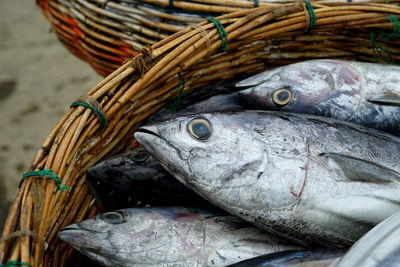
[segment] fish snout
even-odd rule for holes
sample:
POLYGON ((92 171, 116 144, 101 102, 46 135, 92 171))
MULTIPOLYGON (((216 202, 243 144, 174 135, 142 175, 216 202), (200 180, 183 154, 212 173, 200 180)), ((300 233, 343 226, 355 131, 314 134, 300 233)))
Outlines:
POLYGON ((146 126, 141 126, 135 133, 136 136, 136 133, 144 133, 154 135, 158 137, 160 137, 159 134, 157 127, 153 125, 144 125, 146 126))
POLYGON ((78 226, 77 224, 73 224, 65 227, 58 233, 58 237, 65 242, 76 248, 77 247, 81 247, 85 242, 85 231, 78 226))
POLYGON ((64 231, 75 230, 81 230, 81 228, 76 224, 71 224, 73 225, 69 225, 65 227, 62 229, 61 229, 60 233, 64 231))

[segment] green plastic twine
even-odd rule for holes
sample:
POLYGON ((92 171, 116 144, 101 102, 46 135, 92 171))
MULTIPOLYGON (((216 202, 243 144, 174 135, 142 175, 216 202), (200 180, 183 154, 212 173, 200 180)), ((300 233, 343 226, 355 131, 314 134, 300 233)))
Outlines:
POLYGON ((376 40, 388 40, 392 41, 398 39, 400 36, 400 31, 399 18, 392 15, 388 16, 388 18, 393 25, 393 33, 390 34, 380 31, 377 34, 373 31, 370 32, 370 37, 374 56, 375 60, 377 63, 381 63, 380 59, 379 58, 383 60, 385 64, 391 64, 389 63, 395 64, 396 62, 393 58, 390 52, 386 49, 382 47, 382 45, 376 40))
POLYGON ((173 112, 176 112, 180 106, 180 101, 183 94, 184 89, 185 85, 185 81, 181 73, 178 73, 179 83, 177 87, 179 89, 179 93, 173 104, 172 103, 171 107, 173 110, 173 112))
POLYGON ((381 40, 390 40, 392 41, 398 39, 400 36, 400 31, 399 18, 392 15, 391 15, 389 16, 388 17, 389 21, 393 24, 393 33, 389 34, 383 32, 379 32, 377 38, 381 40))
POLYGON ((51 169, 45 169, 41 171, 34 171, 28 172, 24 174, 23 175, 19 185, 19 188, 22 184, 22 183, 26 178, 34 176, 45 176, 46 178, 54 180, 56 183, 59 191, 60 190, 68 190, 68 186, 62 186, 61 188, 61 180, 58 176, 58 175, 54 173, 51 169))
POLYGON ((392 56, 390 52, 386 49, 382 47, 380 43, 378 43, 375 39, 375 34, 372 30, 372 32, 370 32, 370 36, 371 40, 373 53, 375 60, 377 63, 381 63, 381 60, 379 59, 382 59, 384 63, 388 64, 392 63, 395 64, 395 61, 392 56))
POLYGON ((9 267, 22 266, 26 265, 27 266, 33 266, 29 263, 24 262, 12 261, 8 261, 8 262, 4 264, 0 264, 0 267, 9 267))
POLYGON ((316 25, 316 16, 313 8, 311 4, 308 0, 304 0, 305 3, 310 16, 309 26, 308 27, 306 31, 306 33, 310 34, 315 27, 316 25))
POLYGON ((210 16, 207 19, 207 21, 214 23, 215 27, 217 28, 218 34, 221 40, 221 50, 224 51, 228 50, 228 40, 227 35, 228 35, 224 28, 219 20, 217 20, 214 18, 210 16))
POLYGON ((101 109, 98 108, 86 102, 80 101, 75 101, 70 105, 71 109, 73 107, 82 106, 86 108, 88 108, 95 112, 95 113, 98 117, 100 122, 100 130, 104 129, 106 127, 107 123, 106 117, 105 116, 101 109))

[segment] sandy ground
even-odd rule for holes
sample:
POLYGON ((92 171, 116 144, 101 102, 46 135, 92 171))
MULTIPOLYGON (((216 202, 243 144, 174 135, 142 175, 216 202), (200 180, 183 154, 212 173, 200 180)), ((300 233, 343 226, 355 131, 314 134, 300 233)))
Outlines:
POLYGON ((87 91, 102 79, 91 67, 71 54, 57 39, 54 33, 50 31, 50 25, 43 16, 40 9, 36 5, 34 0, 0 0, 0 130, 0 230, 2 229, 10 206, 15 196, 21 176, 28 168, 35 154, 47 136, 75 99, 87 91))

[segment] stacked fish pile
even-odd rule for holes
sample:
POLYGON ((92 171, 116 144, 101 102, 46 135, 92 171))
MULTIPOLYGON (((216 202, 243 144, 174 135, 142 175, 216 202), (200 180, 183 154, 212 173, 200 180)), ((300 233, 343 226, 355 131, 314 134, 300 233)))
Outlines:
POLYGON ((140 127, 134 136, 144 148, 139 148, 103 162, 89 170, 88 182, 98 202, 107 212, 86 221, 68 226, 59 233, 59 237, 81 252, 106 266, 226 266, 232 264, 236 266, 310 266, 315 263, 324 266, 399 266, 396 235, 399 222, 400 198, 400 167, 398 163, 400 152, 399 124, 400 120, 400 67, 395 66, 335 60, 314 60, 276 68, 239 82, 236 87, 247 87, 243 90, 215 96, 174 113, 168 113, 166 109, 149 118, 150 125, 140 127), (377 257, 368 254, 378 241, 386 252, 377 257), (382 221, 378 226, 365 236, 341 259, 347 248, 382 221))

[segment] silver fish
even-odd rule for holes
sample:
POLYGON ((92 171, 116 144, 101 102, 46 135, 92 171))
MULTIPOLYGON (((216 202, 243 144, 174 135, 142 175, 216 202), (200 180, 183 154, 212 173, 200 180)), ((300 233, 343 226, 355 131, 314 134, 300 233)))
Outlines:
POLYGON ((179 205, 201 207, 211 207, 210 203, 188 188, 178 181, 162 167, 160 163, 154 158, 144 149, 140 147, 116 156, 102 162, 92 167, 88 171, 87 181, 96 200, 103 209, 107 211, 138 206, 147 204, 153 206, 170 206, 179 205))
POLYGON ((400 166, 398 162, 400 155, 400 138, 352 124, 315 116, 263 111, 244 111, 240 112, 212 113, 181 117, 165 122, 139 128, 134 137, 154 156, 161 161, 164 167, 180 181, 219 207, 252 223, 272 233, 295 241, 303 245, 311 247, 317 244, 334 247, 349 246, 374 226, 400 209, 400 166))
MULTIPOLYGON (((116 156, 100 163, 88 170, 88 174, 87 181, 97 201, 104 210, 112 210, 137 206, 137 203, 148 204, 153 206, 178 205, 209 207, 211 204, 190 190, 175 179, 161 166, 159 162, 147 154, 147 153, 142 147, 116 156)), ((147 122, 152 122, 195 113, 228 110, 243 110, 244 108, 237 93, 232 93, 228 94, 222 94, 213 96, 202 101, 194 103, 188 102, 181 110, 174 112, 168 107, 162 109, 148 119, 147 122)), ((229 85, 233 81, 227 81, 217 87, 217 92, 223 91, 223 88, 229 89, 229 85)), ((197 94, 185 98, 191 99, 201 97, 197 94)))
POLYGON ((313 250, 305 251, 300 250, 290 251, 285 251, 273 253, 242 261, 238 263, 230 265, 229 267, 277 267, 281 266, 300 267, 333 267, 340 259, 346 251, 345 249, 321 249, 317 250, 313 250))
POLYGON ((340 261, 335 267, 350 267, 354 266, 373 267, 389 267, 400 266, 400 242, 399 238, 400 234, 400 213, 399 211, 376 226, 353 245, 349 251, 340 261))
POLYGON ((189 115, 201 112, 225 111, 232 110, 244 110, 245 106, 241 98, 238 93, 234 92, 229 94, 221 94, 213 96, 201 101, 193 103, 188 104, 178 111, 174 112, 168 107, 161 108, 161 109, 147 119, 147 123, 152 123, 169 119, 179 116, 189 115))
POLYGON ((237 86, 253 86, 252 88, 245 90, 240 93, 250 104, 259 109, 276 110, 290 112, 312 114, 355 123, 394 134, 400 135, 400 66, 355 62, 339 60, 328 60, 312 60, 285 66, 270 70, 249 78, 238 83, 237 86))
POLYGON ((268 253, 291 249, 296 249, 300 247, 293 245, 287 245, 279 242, 272 236, 236 217, 202 210, 178 207, 166 207, 162 208, 137 208, 120 210, 106 213, 85 221, 65 227, 59 234, 60 238, 82 253, 107 266, 223 266, 268 253))

